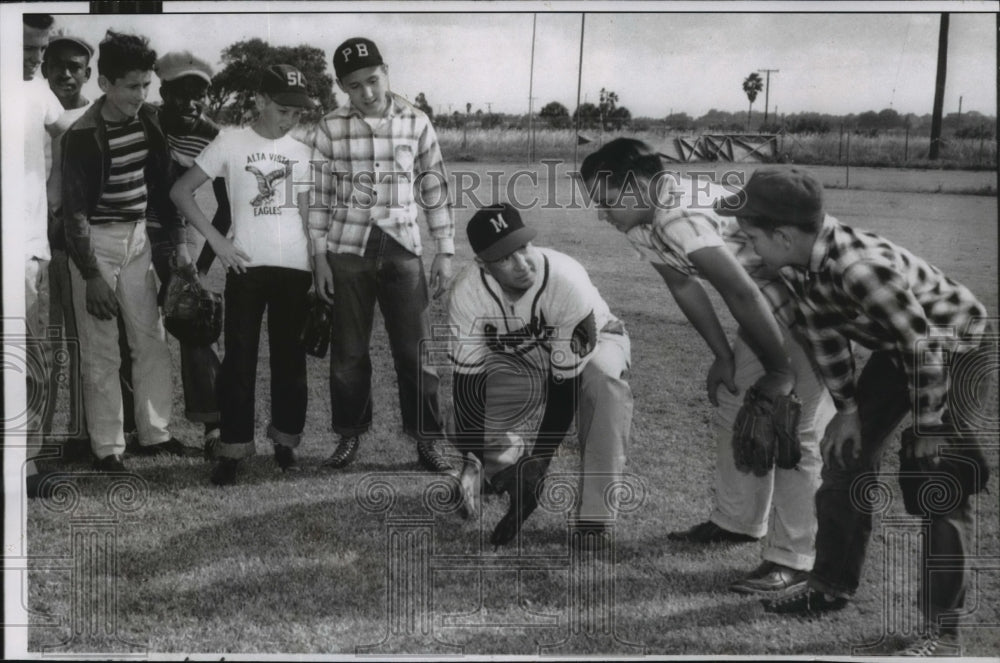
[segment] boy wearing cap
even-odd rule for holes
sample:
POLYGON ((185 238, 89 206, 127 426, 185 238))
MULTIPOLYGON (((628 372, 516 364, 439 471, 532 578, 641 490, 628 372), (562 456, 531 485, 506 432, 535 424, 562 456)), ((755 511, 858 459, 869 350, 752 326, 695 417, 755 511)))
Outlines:
POLYGON ((302 110, 313 107, 303 75, 293 67, 281 64, 265 68, 255 99, 258 116, 250 126, 220 133, 194 160, 194 165, 175 183, 170 196, 180 211, 206 239, 226 269, 224 336, 225 354, 216 385, 221 417, 221 437, 214 455, 219 459, 210 478, 217 486, 235 483, 239 461, 254 454, 256 368, 263 313, 267 309, 271 375, 271 419, 267 432, 274 445, 274 457, 281 470, 297 469, 294 449, 299 445, 306 415, 307 397, 305 350, 297 341, 307 310, 307 294, 312 282, 308 238, 304 223, 309 190, 295 194, 294 183, 308 181, 311 168, 309 148, 286 134, 297 124, 302 110), (225 179, 232 208, 233 229, 231 241, 214 227, 194 200, 194 192, 204 183, 219 176, 225 179))
POLYGON ((630 342, 623 325, 611 312, 581 265, 567 255, 531 244, 537 233, 524 225, 517 210, 507 203, 480 209, 468 223, 467 232, 476 260, 456 278, 449 301, 449 323, 453 336, 449 355, 454 365, 455 443, 466 456, 460 481, 463 510, 468 516, 477 514, 483 471, 497 488, 510 492, 510 508, 490 538, 495 546, 511 541, 537 504, 537 493, 548 463, 576 415, 582 462, 578 523, 599 532, 613 524, 617 511, 613 485, 621 479, 632 417, 633 397, 625 376, 630 364, 630 342), (533 447, 496 454, 516 439, 507 434, 530 419, 544 401, 544 408, 533 447))
MULTIPOLYGON (((155 71, 161 82, 160 92, 163 102, 160 111, 160 118, 170 152, 172 172, 176 178, 193 166, 195 159, 219 133, 219 127, 202 113, 202 104, 211 83, 212 71, 208 63, 187 51, 173 51, 165 54, 157 61, 155 71)), ((220 414, 216 396, 216 383, 221 364, 213 346, 198 346, 182 342, 180 348, 182 381, 185 405, 185 415, 189 420, 203 423, 205 432, 204 443, 205 454, 209 458, 220 436, 219 425, 220 414)), ((172 270, 173 245, 156 220, 152 218, 148 225, 153 251, 153 263, 161 283, 159 299, 162 304, 172 270)), ((224 178, 218 177, 211 182, 217 205, 211 224, 221 234, 227 234, 231 225, 230 207, 224 178)), ((210 245, 205 242, 196 265, 189 262, 186 253, 180 257, 178 266, 191 280, 198 274, 207 274, 216 256, 210 245)))
POLYGON ((167 224, 175 245, 183 242, 182 230, 168 201, 169 157, 155 107, 145 103, 156 55, 145 38, 109 31, 99 47, 98 73, 103 95, 72 125, 63 138, 62 195, 67 249, 72 260, 71 279, 81 351, 86 419, 98 471, 124 471, 122 456, 125 450, 121 388, 117 376, 120 362, 116 316, 120 309, 132 354, 136 421, 140 445, 149 453, 185 454, 184 446, 168 433, 173 401, 170 357, 156 300, 156 288, 146 227, 147 206, 156 207, 162 223, 167 224))
MULTIPOLYGON (((72 303, 68 257, 66 253, 61 204, 61 172, 62 144, 59 138, 61 133, 47 143, 51 165, 47 182, 49 210, 48 238, 51 250, 51 260, 48 267, 50 307, 50 325, 63 327, 65 339, 74 339, 78 337, 72 303)), ((90 78, 93 47, 81 38, 63 33, 53 34, 43 55, 41 70, 52 92, 60 102, 63 112, 58 124, 64 130, 83 115, 92 103, 82 93, 82 87, 90 78)), ((71 361, 70 366, 69 393, 69 430, 85 431, 86 422, 79 408, 81 379, 78 361, 71 361)), ((46 408, 44 428, 46 432, 51 430, 59 382, 57 370, 50 373, 49 386, 50 397, 46 408)))
POLYGON ((351 103, 326 115, 304 140, 313 148, 313 160, 326 164, 317 176, 316 195, 309 217, 317 294, 334 307, 330 370, 332 426, 341 439, 325 466, 342 469, 356 458, 361 436, 371 427, 372 413, 370 339, 376 300, 384 317, 396 371, 404 432, 417 440, 417 457, 431 471, 446 472, 452 469, 434 445, 442 435, 436 370, 420 360, 421 341, 429 337, 428 286, 423 267, 418 208, 424 211, 436 252, 430 271, 430 284, 436 298, 446 289, 451 275, 454 228, 446 176, 435 132, 427 116, 388 88, 387 68, 376 45, 366 38, 351 38, 334 50, 333 63, 340 88, 348 95, 351 103))
MULTIPOLYGON (((799 318, 823 378, 838 408, 821 442, 824 460, 823 482, 816 496, 818 523, 816 562, 805 589, 765 604, 766 611, 807 617, 843 608, 858 587, 872 525, 874 490, 853 488, 866 475, 877 474, 882 456, 896 426, 912 411, 916 457, 935 457, 939 443, 946 445, 957 439, 981 460, 982 431, 976 430, 976 422, 991 421, 991 377, 982 378, 981 369, 995 361, 996 343, 989 338, 985 307, 968 289, 907 250, 879 236, 844 225, 824 211, 822 185, 808 172, 794 168, 762 168, 755 172, 741 192, 718 202, 718 213, 737 217, 764 262, 780 272, 795 302, 799 318), (872 350, 871 357, 857 377, 852 342, 872 350), (928 434, 943 425, 952 431, 945 437, 928 434)), ((970 574, 966 557, 974 553, 975 514, 970 494, 958 494, 947 510, 931 510, 929 530, 921 564, 922 601, 932 636, 906 652, 913 654, 960 655, 958 627, 970 574)), ((976 461, 976 472, 988 472, 985 460, 976 461)))

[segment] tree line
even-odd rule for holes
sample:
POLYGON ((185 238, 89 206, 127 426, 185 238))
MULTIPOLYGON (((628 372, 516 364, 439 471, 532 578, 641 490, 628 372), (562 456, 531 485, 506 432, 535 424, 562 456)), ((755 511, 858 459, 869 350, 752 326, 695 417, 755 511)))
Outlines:
MULTIPOLYGON (((932 115, 901 114, 893 109, 841 115, 806 112, 770 116, 767 125, 763 121, 763 114, 752 109, 761 86, 759 77, 752 73, 742 87, 750 102, 748 111, 728 111, 712 109, 697 118, 681 112, 657 118, 633 116, 614 91, 602 87, 597 104, 584 102, 572 112, 559 101, 551 101, 543 105, 531 120, 537 128, 569 129, 577 126, 586 131, 619 131, 624 129, 689 133, 721 132, 736 133, 750 130, 756 132, 825 133, 847 130, 868 135, 909 131, 915 134, 929 133, 932 115)), ((305 121, 313 120, 338 107, 333 78, 327 70, 327 61, 322 49, 305 45, 291 47, 273 46, 258 37, 234 43, 221 52, 222 69, 214 76, 208 99, 207 113, 222 124, 245 123, 254 111, 253 92, 264 68, 272 64, 287 63, 297 67, 305 76, 309 93, 318 104, 317 109, 305 117, 305 121)), ((427 113, 439 128, 482 128, 525 129, 529 123, 528 114, 504 114, 476 108, 468 102, 463 109, 436 113, 424 92, 419 92, 413 104, 427 113)), ((996 131, 996 118, 973 111, 952 113, 943 117, 943 132, 959 138, 994 138, 996 131)))

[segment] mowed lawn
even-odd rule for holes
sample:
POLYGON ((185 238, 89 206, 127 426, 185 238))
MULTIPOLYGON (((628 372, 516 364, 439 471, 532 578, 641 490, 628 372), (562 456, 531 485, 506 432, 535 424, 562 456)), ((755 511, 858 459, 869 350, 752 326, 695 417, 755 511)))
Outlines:
MULTIPOLYGON (((518 199, 540 198, 525 220, 540 231, 537 243, 576 256, 631 335, 633 360, 630 379, 636 402, 628 464, 633 504, 616 527, 613 561, 570 552, 563 491, 554 491, 523 528, 521 543, 494 552, 487 539, 506 507, 505 499, 489 497, 481 521, 463 521, 442 502, 448 482, 420 470, 413 445, 401 432, 394 375, 380 316, 373 337, 375 421, 356 462, 344 471, 323 471, 317 466, 332 450, 327 360, 309 358, 310 403, 298 474, 284 475, 275 466, 265 431, 269 420, 268 349, 263 343, 258 377, 257 456, 244 464, 238 485, 222 489, 209 484, 210 465, 199 458, 127 459, 136 477, 124 482, 90 475, 83 461, 63 463, 76 489, 71 499, 29 504, 27 534, 33 569, 25 592, 31 623, 29 647, 61 652, 276 654, 661 655, 838 655, 890 652, 916 630, 915 557, 920 520, 905 516, 894 478, 895 446, 886 454, 884 468, 894 504, 875 527, 861 589, 847 610, 812 623, 767 616, 756 599, 727 592, 727 585, 759 564, 761 544, 699 547, 667 541, 666 534, 707 518, 713 486, 712 412, 703 387, 710 356, 652 268, 639 260, 623 235, 598 221, 593 209, 569 209, 571 187, 561 168, 552 184, 543 168, 536 186, 524 175, 515 180, 518 199), (113 555, 92 555, 97 540, 113 555)), ((872 229, 910 248, 974 291, 997 314, 997 208, 993 197, 866 190, 828 189, 828 210, 849 224, 872 229)), ((977 571, 967 603, 966 655, 995 656, 1000 640, 997 444, 988 449, 993 477, 978 501, 977 571)), ((480 176, 482 185, 468 185, 456 213, 457 270, 472 263, 464 231, 471 190, 485 203, 503 197, 516 165, 450 163, 453 178, 480 176), (494 194, 488 172, 498 172, 499 192, 494 194)), ((200 428, 184 420, 176 341, 170 340, 176 368, 174 433, 188 444, 200 445, 200 428)), ((569 486, 579 461, 576 439, 569 438, 552 467, 553 485, 569 486)), ((442 405, 450 407, 450 376, 442 370, 442 405)), ((431 309, 434 323, 446 321, 443 298, 431 309)), ((839 174, 819 168, 821 178, 833 187, 839 174)), ((918 189, 933 190, 934 172, 928 172, 918 189)), ((212 277, 221 290, 223 276, 217 268, 212 277)))

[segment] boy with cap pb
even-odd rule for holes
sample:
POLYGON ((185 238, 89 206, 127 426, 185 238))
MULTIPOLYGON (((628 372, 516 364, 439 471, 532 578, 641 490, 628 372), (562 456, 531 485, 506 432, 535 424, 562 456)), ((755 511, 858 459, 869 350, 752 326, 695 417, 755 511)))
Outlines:
POLYGON ((309 216, 317 295, 334 306, 330 375, 333 430, 339 435, 338 447, 324 465, 342 469, 356 458, 361 436, 372 426, 370 339, 376 300, 384 317, 397 377, 404 432, 415 440, 419 462, 432 471, 449 472, 452 468, 435 445, 443 437, 438 398, 438 376, 433 366, 420 361, 421 342, 429 337, 428 284, 424 270, 417 208, 423 210, 436 252, 430 270, 430 285, 436 298, 447 288, 451 275, 454 229, 446 175, 436 134, 428 116, 388 89, 388 70, 376 45, 366 38, 351 38, 334 50, 333 62, 339 86, 348 95, 350 103, 327 114, 305 140, 313 149, 313 160, 325 164, 317 175, 316 198, 309 216))
POLYGON ((579 262, 562 253, 531 244, 537 232, 525 226, 518 211, 507 203, 479 209, 468 223, 467 232, 476 262, 456 278, 449 301, 449 324, 453 335, 450 354, 454 369, 455 444, 466 456, 460 479, 461 504, 465 515, 477 515, 483 471, 495 487, 510 493, 510 508, 492 533, 491 542, 499 546, 512 540, 537 505, 537 494, 550 460, 575 417, 582 459, 577 524, 599 535, 613 525, 618 511, 613 486, 622 479, 633 410, 632 392, 625 376, 630 364, 630 341, 621 321, 615 317, 579 262), (506 433, 535 418, 531 412, 545 403, 533 445, 502 454, 488 453, 511 438, 506 433))
MULTIPOLYGON (((932 457, 954 445, 965 448, 976 475, 989 476, 982 449, 985 438, 981 423, 995 421, 995 412, 990 412, 993 376, 983 374, 982 367, 996 364, 996 344, 986 320, 986 308, 969 290, 906 249, 876 234, 851 228, 824 212, 823 187, 809 172, 795 168, 763 168, 755 171, 742 191, 717 202, 718 213, 736 217, 765 263, 779 271, 797 308, 797 315, 824 381, 833 396, 837 410, 821 441, 824 463, 822 482, 816 496, 818 527, 815 564, 804 589, 765 603, 765 611, 807 617, 843 608, 858 588, 872 526, 873 501, 878 491, 855 487, 878 473, 881 459, 896 427, 910 412, 913 425, 902 434, 915 458, 932 457), (871 349, 872 355, 857 376, 852 344, 871 349)), ((976 554, 973 489, 955 484, 956 491, 929 511, 929 529, 921 560, 921 604, 927 619, 930 636, 902 652, 913 655, 961 655, 958 627, 970 578, 968 556, 976 554)))
POLYGON ((303 75, 292 66, 281 64, 265 68, 255 99, 258 116, 250 126, 220 133, 194 161, 194 165, 175 183, 170 196, 180 211, 205 237, 226 270, 224 334, 225 353, 216 387, 221 416, 221 437, 214 455, 219 459, 210 478, 217 486, 235 483, 239 461, 254 454, 256 368, 263 315, 267 309, 271 375, 271 419, 268 429, 278 466, 285 471, 298 468, 293 450, 300 444, 307 406, 306 366, 305 351, 297 341, 307 310, 307 295, 312 282, 305 219, 309 190, 296 193, 293 183, 307 181, 311 170, 309 148, 286 134, 297 124, 302 111, 313 107, 303 75), (198 206, 193 194, 202 184, 217 176, 225 179, 232 208, 233 229, 231 241, 216 229, 198 206))

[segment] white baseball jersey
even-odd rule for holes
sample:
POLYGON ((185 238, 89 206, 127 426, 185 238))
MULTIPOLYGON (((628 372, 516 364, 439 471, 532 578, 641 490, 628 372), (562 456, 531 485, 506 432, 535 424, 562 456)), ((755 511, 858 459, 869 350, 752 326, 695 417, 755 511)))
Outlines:
POLYGON ((513 302, 488 272, 477 265, 471 265, 458 276, 452 289, 449 306, 449 322, 451 329, 450 357, 457 372, 468 374, 484 371, 492 354, 522 360, 527 367, 537 370, 550 370, 556 375, 569 378, 578 375, 593 354, 598 338, 598 332, 617 319, 613 316, 583 267, 567 255, 550 249, 531 247, 530 255, 537 268, 535 284, 513 302))

